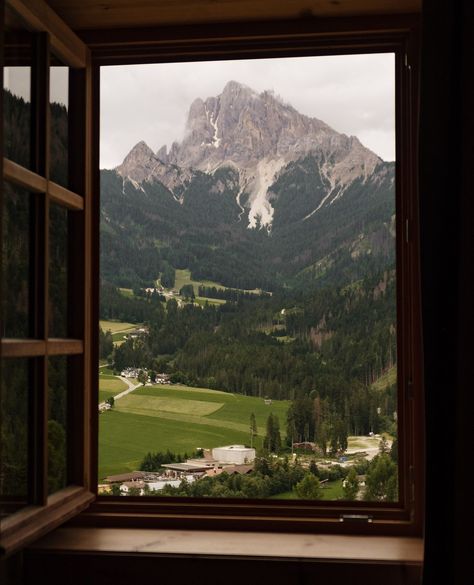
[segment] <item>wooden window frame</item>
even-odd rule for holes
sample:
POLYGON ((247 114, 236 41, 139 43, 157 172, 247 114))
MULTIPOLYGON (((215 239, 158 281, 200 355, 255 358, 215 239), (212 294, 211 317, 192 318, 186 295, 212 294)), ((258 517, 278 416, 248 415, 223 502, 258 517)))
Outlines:
MULTIPOLYGON (((91 296, 91 262, 90 233, 92 184, 90 179, 91 107, 91 82, 90 53, 85 45, 42 0, 6 0, 5 8, 19 15, 33 35, 34 43, 32 70, 32 171, 3 157, 3 140, 0 146, 3 164, 3 179, 28 191, 31 195, 35 223, 34 246, 31 260, 34 272, 31 335, 28 339, 0 339, 0 359, 35 358, 36 362, 28 391, 30 403, 28 426, 30 435, 28 451, 29 463, 28 505, 0 521, 0 555, 10 555, 81 511, 94 499, 89 473, 90 431, 90 398, 91 296), (68 386, 68 404, 67 427, 69 432, 67 466, 68 486, 48 496, 48 360, 49 356, 68 356, 67 382, 68 386), (69 157, 69 190, 49 179, 49 142, 50 138, 49 101, 49 83, 50 51, 69 67, 69 107, 76 115, 69 124, 70 142, 75 144, 74 157, 69 157), (57 339, 49 336, 49 208, 51 202, 71 211, 68 218, 68 264, 75 269, 68 271, 68 331, 74 337, 57 339)), ((2 2, 1 11, 3 24, 4 6, 2 2)))
MULTIPOLYGON (((92 52, 93 117, 92 173, 95 193, 100 193, 99 155, 99 82, 101 66, 169 62, 391 52, 396 54, 396 143, 397 226, 396 231, 397 279, 399 459, 400 499, 399 503, 331 502, 277 501, 204 498, 174 498, 97 496, 96 501, 73 522, 83 526, 292 531, 348 534, 421 536, 423 521, 424 467, 422 348, 420 308, 419 217, 416 173, 417 155, 419 26, 416 14, 388 18, 314 19, 282 23, 246 23, 235 25, 201 25, 133 30, 83 31, 80 35, 92 52)), ((92 323, 91 400, 94 405, 98 398, 98 356, 99 198, 94 196, 92 232, 93 268, 93 298, 92 323)), ((97 486, 97 450, 91 450, 91 485, 97 486)), ((98 445, 98 414, 93 410, 91 445, 98 445)))

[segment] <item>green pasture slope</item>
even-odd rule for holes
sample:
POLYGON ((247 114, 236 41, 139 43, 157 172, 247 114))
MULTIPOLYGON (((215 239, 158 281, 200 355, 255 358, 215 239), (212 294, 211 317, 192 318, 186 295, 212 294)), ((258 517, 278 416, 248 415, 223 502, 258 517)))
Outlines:
POLYGON ((118 378, 112 375, 107 374, 103 374, 101 370, 99 370, 99 403, 104 401, 108 399, 109 397, 114 396, 127 389, 127 385, 118 378))
POLYGON ((233 443, 250 444, 249 427, 250 414, 254 412, 257 422, 258 435, 254 441, 254 446, 261 447, 265 431, 266 419, 271 412, 279 417, 283 439, 289 401, 274 401, 267 406, 261 398, 249 397, 201 388, 193 388, 177 385, 169 386, 157 385, 140 388, 117 401, 113 410, 102 414, 99 419, 100 426, 99 441, 99 480, 111 474, 136 470, 147 451, 170 450, 177 453, 191 452, 197 448, 211 448, 233 443))
POLYGON ((174 288, 179 291, 184 285, 191 284, 193 285, 195 293, 197 296, 199 286, 203 286, 214 287, 218 289, 223 289, 228 288, 215 282, 207 280, 193 280, 191 276, 191 271, 188 269, 177 269, 175 272, 175 284, 174 288))
MULTIPOLYGON (((342 481, 343 480, 339 479, 334 481, 325 483, 321 485, 321 500, 331 501, 336 500, 342 500, 344 495, 342 481)), ((270 496, 270 499, 284 499, 286 500, 290 499, 294 500, 299 498, 295 491, 293 490, 274 495, 275 496, 270 496)))
POLYGON ((139 325, 132 323, 108 320, 100 320, 99 323, 100 326, 104 332, 110 330, 112 334, 119 332, 124 332, 132 329, 136 329, 139 325))
POLYGON ((386 387, 391 386, 396 383, 397 379, 397 369, 396 365, 390 368, 379 378, 372 384, 372 388, 379 391, 384 390, 386 387))

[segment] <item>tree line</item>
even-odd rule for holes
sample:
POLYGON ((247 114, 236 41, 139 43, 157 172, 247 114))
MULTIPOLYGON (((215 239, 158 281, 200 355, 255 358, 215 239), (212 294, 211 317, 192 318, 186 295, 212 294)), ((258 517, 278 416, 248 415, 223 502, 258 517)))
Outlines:
POLYGON ((263 297, 270 297, 271 295, 265 291, 257 292, 245 291, 237 289, 227 288, 218 288, 214 286, 209 286, 199 285, 198 290, 198 296, 202 297, 225 300, 233 302, 237 302, 241 300, 253 300, 260 299, 263 297))

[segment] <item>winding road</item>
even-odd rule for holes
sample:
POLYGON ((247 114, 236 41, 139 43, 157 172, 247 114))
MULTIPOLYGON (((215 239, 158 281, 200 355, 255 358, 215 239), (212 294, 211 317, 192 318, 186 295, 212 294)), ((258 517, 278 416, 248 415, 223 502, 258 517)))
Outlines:
MULTIPOLYGON (((121 392, 113 397, 115 401, 125 396, 142 385, 141 383, 133 384, 129 379, 122 376, 114 376, 118 379, 125 383, 128 387, 127 389, 121 392)), ((103 402, 98 405, 105 404, 104 400, 103 402)))

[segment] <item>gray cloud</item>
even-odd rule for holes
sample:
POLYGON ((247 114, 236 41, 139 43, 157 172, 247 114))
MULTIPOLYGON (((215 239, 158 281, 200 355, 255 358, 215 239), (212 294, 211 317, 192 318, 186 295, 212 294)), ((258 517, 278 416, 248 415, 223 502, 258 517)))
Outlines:
POLYGON ((101 72, 101 168, 111 168, 120 164, 133 145, 143 139, 155 151, 164 144, 169 145, 175 140, 181 140, 189 107, 194 99, 218 95, 228 80, 233 79, 249 86, 259 92, 269 88, 303 114, 321 119, 340 132, 358 137, 362 143, 386 160, 395 160, 395 60, 393 54, 361 55, 186 63, 102 67, 101 72))

